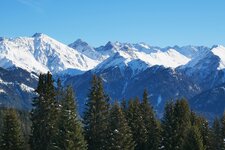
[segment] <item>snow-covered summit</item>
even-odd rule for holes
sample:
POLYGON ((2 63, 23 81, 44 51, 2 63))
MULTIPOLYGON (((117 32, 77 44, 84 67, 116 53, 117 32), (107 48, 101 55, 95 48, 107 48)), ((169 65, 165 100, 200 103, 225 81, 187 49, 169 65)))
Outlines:
POLYGON ((81 39, 77 39, 76 41, 68 45, 70 47, 76 50, 90 58, 97 61, 98 62, 100 62, 106 58, 106 56, 105 58, 102 54, 98 52, 86 42, 81 39))
POLYGON ((215 56, 219 61, 218 69, 225 69, 225 48, 219 45, 209 48, 202 46, 185 46, 181 47, 177 46, 163 48, 152 46, 142 42, 134 44, 130 43, 114 42, 109 41, 103 46, 95 48, 91 46, 86 42, 81 39, 79 39, 72 43, 68 46, 42 33, 36 33, 30 37, 4 38, 0 38, 0 67, 7 69, 13 67, 17 67, 36 73, 49 71, 55 74, 69 73, 76 74, 95 68, 95 70, 104 69, 111 67, 118 67, 123 68, 127 66, 136 72, 141 71, 149 67, 156 65, 161 65, 165 67, 176 68, 182 66, 181 68, 196 68, 200 66, 205 66, 200 62, 205 60, 211 55, 215 56))
POLYGON ((211 68, 211 69, 216 67, 219 70, 221 70, 225 68, 225 47, 221 45, 216 45, 211 48, 205 48, 203 47, 198 50, 193 57, 190 62, 180 68, 186 69, 184 68, 189 68, 189 72, 195 72, 197 70, 201 70, 205 68, 206 67, 211 68), (213 66, 215 67, 212 67, 213 66))
POLYGON ((211 50, 213 54, 219 57, 220 59, 218 70, 220 70, 225 69, 225 47, 221 45, 216 45, 218 46, 213 46, 212 50, 211 50))
POLYGON ((95 69, 98 70, 102 70, 113 67, 118 67, 122 69, 126 67, 130 67, 133 71, 137 73, 144 70, 149 67, 156 65, 163 65, 164 67, 168 67, 175 68, 181 65, 183 65, 187 63, 190 59, 181 54, 175 50, 171 49, 168 50, 164 52, 159 50, 157 51, 151 51, 151 54, 150 52, 140 51, 134 48, 129 49, 129 48, 126 50, 117 50, 117 52, 112 56, 107 59, 98 65, 95 69))
POLYGON ((74 72, 74 69, 77 73, 91 69, 96 66, 98 62, 82 54, 78 51, 71 48, 44 34, 40 33, 36 33, 31 37, 6 38, 0 41, 0 67, 7 68, 15 67, 19 67, 28 71, 37 73, 50 71, 54 74, 66 72, 69 70, 74 72))

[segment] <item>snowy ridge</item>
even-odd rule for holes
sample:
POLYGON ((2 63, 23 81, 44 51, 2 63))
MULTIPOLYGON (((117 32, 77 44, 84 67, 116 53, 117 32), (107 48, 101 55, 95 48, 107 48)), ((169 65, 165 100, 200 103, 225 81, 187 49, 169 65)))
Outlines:
POLYGON ((91 46, 80 38, 68 46, 59 42, 56 40, 42 33, 37 33, 30 37, 6 38, 0 38, 0 67, 7 69, 17 67, 24 69, 30 72, 43 73, 49 71, 54 74, 67 74, 76 75, 92 69, 97 70, 103 70, 112 67, 118 67, 122 69, 129 67, 135 72, 137 73, 144 70, 149 67, 156 65, 161 65, 165 67, 176 68, 182 66, 181 68, 193 68, 203 60, 211 55, 217 56, 220 60, 218 69, 225 69, 225 48, 222 46, 216 46, 211 49, 203 46, 185 46, 181 47, 177 46, 164 48, 156 47, 143 43, 136 43, 136 44, 116 42, 114 43, 109 41, 106 45, 95 48, 91 46))
POLYGON ((199 50, 191 60, 190 62, 180 68, 184 69, 187 68, 193 68, 189 70, 189 72, 193 72, 197 70, 202 70, 202 69, 210 67, 213 68, 212 66, 207 66, 206 64, 216 65, 218 64, 217 68, 218 70, 222 70, 225 69, 225 47, 224 47, 220 45, 215 45, 217 46, 214 46, 210 49, 203 49, 199 50), (216 62, 218 63, 215 63, 216 62))
POLYGON ((0 67, 7 68, 16 66, 31 72, 43 73, 49 71, 53 73, 60 73, 67 70, 73 70, 73 69, 81 71, 86 71, 95 67, 98 62, 90 58, 71 48, 43 34, 37 33, 32 37, 22 37, 11 39, 6 38, 0 42, 0 67))
POLYGON ((73 43, 69 44, 69 47, 76 49, 76 50, 90 58, 98 61, 99 62, 100 62, 105 59, 107 58, 105 57, 100 53, 98 52, 92 47, 87 43, 80 39, 77 40, 73 43))
POLYGON ((217 45, 219 46, 214 46, 216 47, 212 48, 211 52, 212 51, 214 55, 218 56, 220 59, 220 61, 218 69, 219 70, 225 69, 225 47, 221 45, 217 45))
POLYGON ((97 71, 106 69, 112 67, 118 67, 122 69, 128 66, 135 72, 137 73, 144 70, 149 67, 156 65, 162 65, 166 67, 176 68, 178 66, 186 64, 190 59, 173 49, 170 49, 164 52, 159 50, 150 50, 150 52, 145 49, 146 50, 140 50, 140 51, 132 46, 130 47, 127 45, 124 46, 119 48, 118 44, 113 48, 112 52, 116 51, 114 55, 110 57, 101 63, 95 68, 97 71))

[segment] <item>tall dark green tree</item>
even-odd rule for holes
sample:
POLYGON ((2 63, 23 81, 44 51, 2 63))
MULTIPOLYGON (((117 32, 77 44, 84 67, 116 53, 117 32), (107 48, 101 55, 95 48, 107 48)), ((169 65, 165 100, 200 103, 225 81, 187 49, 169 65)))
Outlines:
POLYGON ((93 76, 92 84, 86 105, 86 109, 84 113, 84 123, 85 127, 86 139, 88 143, 88 149, 91 150, 106 150, 107 148, 107 142, 106 140, 108 136, 107 133, 108 133, 109 121, 108 116, 109 118, 109 99, 105 92, 104 91, 102 81, 99 77, 95 76, 93 76))
POLYGON ((3 122, 3 127, 1 135, 0 148, 2 150, 21 150, 25 149, 25 142, 21 127, 21 123, 17 115, 15 110, 11 109, 7 109, 9 110, 6 110, 4 115, 3 122))
POLYGON ((67 87, 65 91, 65 93, 62 100, 62 108, 60 113, 59 122, 59 129, 58 140, 57 144, 58 143, 57 147, 62 150, 85 150, 87 149, 87 145, 84 139, 84 135, 81 123, 78 116, 76 106, 75 100, 72 88, 71 87, 67 87))
POLYGON ((145 90, 143 94, 143 98, 142 102, 140 106, 141 113, 144 123, 145 127, 147 131, 147 140, 144 147, 148 150, 157 150, 159 148, 161 140, 160 125, 159 121, 156 119, 155 114, 153 108, 150 104, 149 102, 147 90, 145 90))
POLYGON ((187 131, 187 132, 184 139, 182 150, 205 150, 203 143, 203 141, 201 135, 201 134, 198 127, 196 126, 191 126, 187 131))
POLYGON ((194 126, 198 127, 199 130, 201 134, 202 140, 205 150, 211 150, 211 143, 210 134, 211 132, 208 121, 203 117, 201 116, 196 115, 192 110, 191 115, 191 125, 194 126))
POLYGON ((165 108, 164 117, 162 122, 163 126, 163 145, 164 149, 169 150, 182 150, 182 146, 187 129, 191 126, 190 115, 190 109, 188 104, 186 100, 184 99, 180 99, 182 100, 177 100, 175 104, 171 103, 167 104, 165 108))
POLYGON ((216 117, 213 123, 212 130, 212 139, 211 137, 212 143, 212 147, 211 145, 212 150, 222 150, 223 148, 223 141, 221 129, 221 124, 220 120, 216 117))
POLYGON ((190 116, 190 108, 188 104, 187 100, 183 99, 176 101, 174 109, 175 126, 175 134, 177 142, 175 149, 180 150, 182 149, 182 143, 183 145, 185 135, 187 130, 191 125, 190 116))
POLYGON ((164 110, 164 114, 162 120, 162 141, 161 145, 162 149, 167 150, 174 150, 174 148, 176 145, 175 126, 174 109, 174 103, 171 101, 170 101, 166 103, 164 110))
MULTIPOLYGON (((224 112, 222 117, 221 120, 221 135, 222 139, 225 139, 225 112, 224 112)), ((222 146, 223 150, 225 150, 225 141, 223 140, 222 146)))
POLYGON ((138 98, 134 99, 136 100, 130 100, 128 106, 127 110, 126 117, 128 121, 128 123, 131 128, 131 129, 136 146, 135 145, 135 150, 142 150, 147 149, 147 144, 146 146, 147 138, 147 130, 145 126, 144 120, 142 114, 142 112, 140 108, 140 102, 138 98))
POLYGON ((116 102, 113 106, 110 112, 110 122, 109 120, 110 126, 109 131, 108 148, 106 149, 111 150, 134 150, 134 146, 135 146, 134 142, 132 138, 132 133, 129 127, 123 112, 118 103, 116 102))
POLYGON ((38 95, 38 96, 34 98, 33 103, 33 108, 31 112, 31 119, 32 123, 31 130, 30 144, 32 149, 35 150, 41 150, 54 149, 56 144, 57 123, 58 117, 58 105, 55 99, 56 99, 56 95, 55 90, 53 83, 52 75, 48 72, 48 74, 41 74, 39 77, 38 87, 37 87, 36 91, 38 95))

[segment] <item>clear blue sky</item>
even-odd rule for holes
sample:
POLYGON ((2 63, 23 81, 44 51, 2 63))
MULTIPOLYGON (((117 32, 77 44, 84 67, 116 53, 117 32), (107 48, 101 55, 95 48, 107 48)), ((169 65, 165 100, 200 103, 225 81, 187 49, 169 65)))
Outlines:
POLYGON ((225 0, 1 0, 0 5, 0 36, 9 37, 26 36, 30 36, 37 32, 42 32, 66 44, 68 44, 79 38, 81 38, 93 46, 98 46, 104 44, 108 41, 113 41, 130 42, 134 43, 139 42, 145 42, 151 45, 163 46, 186 45, 190 44, 195 45, 203 45, 210 46, 214 44, 220 44, 225 45, 225 0))

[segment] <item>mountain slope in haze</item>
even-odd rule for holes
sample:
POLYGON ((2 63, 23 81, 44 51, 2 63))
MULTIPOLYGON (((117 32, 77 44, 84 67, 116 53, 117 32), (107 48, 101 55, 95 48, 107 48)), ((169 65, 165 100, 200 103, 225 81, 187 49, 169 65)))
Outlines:
POLYGON ((150 94, 150 98, 151 102, 158 113, 162 113, 165 102, 169 100, 180 98, 190 98, 194 95, 199 94, 201 91, 200 87, 194 83, 186 76, 170 68, 166 68, 162 66, 156 66, 150 67, 143 71, 135 75, 133 73, 133 69, 128 66, 122 69, 118 67, 112 67, 98 72, 94 72, 94 70, 85 73, 81 75, 70 77, 65 81, 65 85, 71 85, 75 89, 77 98, 79 102, 81 109, 83 108, 87 95, 89 91, 86 87, 90 87, 90 85, 93 74, 96 74, 102 78, 106 92, 108 93, 112 101, 117 100, 122 100, 123 98, 128 99, 137 97, 142 98, 142 96, 144 89, 148 90, 150 94))
POLYGON ((34 93, 34 89, 36 88, 38 80, 38 76, 27 71, 19 68, 14 68, 10 70, 7 70, 0 67, 0 107, 15 107, 19 109, 25 109, 27 110, 31 108, 31 102, 35 95, 34 93))
POLYGON ((225 107, 225 83, 224 83, 217 86, 212 88, 212 89, 207 90, 199 94, 198 94, 191 99, 190 98, 190 103, 193 109, 198 111, 200 112, 204 112, 207 117, 220 116, 223 114, 225 107))

